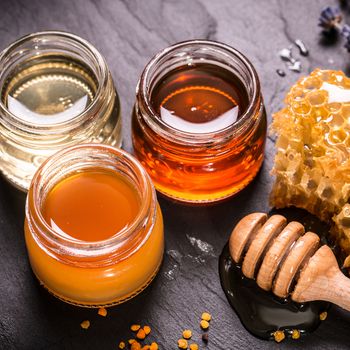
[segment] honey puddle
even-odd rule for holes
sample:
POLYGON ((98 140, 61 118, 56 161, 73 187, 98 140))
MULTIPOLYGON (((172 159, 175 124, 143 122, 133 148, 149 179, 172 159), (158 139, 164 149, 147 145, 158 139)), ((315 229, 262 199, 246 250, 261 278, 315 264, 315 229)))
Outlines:
MULTIPOLYGON (((258 286, 255 280, 246 278, 242 273, 241 267, 232 260, 229 251, 228 243, 226 244, 219 258, 219 273, 222 287, 227 298, 230 304, 237 314, 245 328, 251 333, 257 337, 265 339, 274 339, 273 333, 278 330, 283 330, 286 337, 291 337, 293 330, 298 330, 302 336, 313 331, 321 324, 320 314, 328 310, 330 304, 322 301, 317 301, 300 304, 292 301, 291 299, 283 299, 279 298, 272 293, 265 291, 258 286)), ((322 243, 325 244, 325 234, 329 229, 314 216, 303 210, 294 208, 289 209, 279 210, 270 214, 270 215, 278 213, 287 217, 288 221, 294 220, 302 223, 305 227, 306 231, 311 231, 320 234, 322 243)))

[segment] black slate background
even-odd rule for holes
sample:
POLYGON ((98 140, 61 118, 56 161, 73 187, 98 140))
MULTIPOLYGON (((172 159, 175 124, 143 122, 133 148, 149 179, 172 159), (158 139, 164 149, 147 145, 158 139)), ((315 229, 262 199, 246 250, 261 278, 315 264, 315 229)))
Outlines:
MULTIPOLYGON (((119 341, 131 337, 129 326, 133 322, 152 325, 152 336, 164 350, 177 349, 176 343, 184 328, 194 329, 194 340, 200 341, 199 319, 202 311, 208 310, 213 316, 207 349, 350 349, 350 314, 335 307, 329 312, 329 317, 316 332, 298 341, 287 341, 281 344, 256 339, 243 328, 234 312, 229 306, 221 289, 217 271, 218 257, 234 224, 244 215, 253 211, 269 211, 268 196, 273 179, 269 174, 273 160, 273 140, 269 138, 267 142, 266 159, 262 169, 254 182, 235 197, 223 203, 206 207, 183 206, 160 197, 165 222, 166 252, 162 269, 153 284, 142 294, 126 304, 109 309, 107 319, 96 315, 96 310, 82 309, 67 305, 53 298, 41 288, 33 277, 28 263, 23 236, 23 196, 0 178, 0 349, 117 349, 119 341), (194 243, 194 237, 208 244, 206 254, 194 243), (86 332, 80 328, 80 322, 85 319, 91 320, 91 327, 86 332)), ((1 49, 22 35, 39 30, 54 29, 71 31, 91 41, 106 58, 114 78, 122 102, 124 148, 131 152, 130 118, 136 84, 143 67, 158 50, 176 42, 193 38, 204 38, 222 41, 235 47, 251 59, 260 75, 268 116, 282 106, 283 97, 290 85, 316 67, 350 70, 349 54, 342 47, 341 41, 324 39, 317 25, 317 19, 321 8, 338 1, 322 0, 270 0, 163 0, 76 0, 30 1, 0 0, 0 45, 1 49), (301 58, 303 66, 302 74, 286 71, 288 76, 281 78, 275 73, 276 68, 286 68, 276 53, 297 38, 303 39, 310 49, 310 57, 301 58)), ((350 23, 349 9, 344 8, 347 18, 350 23)))

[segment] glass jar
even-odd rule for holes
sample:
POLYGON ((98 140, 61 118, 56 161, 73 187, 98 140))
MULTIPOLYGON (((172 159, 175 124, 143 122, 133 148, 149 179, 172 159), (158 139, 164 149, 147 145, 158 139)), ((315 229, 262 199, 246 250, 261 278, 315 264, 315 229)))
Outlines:
POLYGON ((48 156, 65 147, 84 142, 99 142, 119 147, 121 143, 121 124, 119 100, 106 62, 99 52, 87 41, 69 33, 52 31, 48 31, 27 35, 6 48, 0 55, 0 155, 1 161, 0 170, 11 183, 22 190, 27 190, 36 169, 48 156))
MULTIPOLYGON (((263 103, 258 76, 252 64, 238 51, 224 44, 216 42, 200 40, 194 40, 176 44, 161 51, 148 63, 141 75, 136 92, 136 101, 133 114, 132 129, 134 152, 151 177, 157 190, 166 195, 180 201, 199 203, 214 202, 233 195, 245 187, 256 175, 263 161, 263 156, 266 134, 266 115, 263 103), (236 88, 242 90, 247 96, 247 104, 245 109, 235 122, 221 129, 210 132, 198 133, 183 131, 165 122, 154 108, 152 95, 155 89, 162 84, 172 71, 180 71, 188 68, 199 67, 204 64, 209 65, 213 71, 218 70, 223 71, 234 77, 233 85, 239 83, 236 88)), ((183 80, 179 76, 178 81, 183 80)))
POLYGON ((92 307, 108 306, 124 302, 140 293, 154 278, 161 264, 164 249, 162 216, 150 178, 136 159, 124 151, 113 147, 99 144, 82 144, 59 151, 40 166, 34 177, 28 192, 26 207, 25 238, 30 262, 34 273, 42 285, 54 295, 66 302, 81 306, 92 307), (90 169, 113 172, 128 181, 138 193, 140 205, 138 213, 131 223, 109 238, 98 241, 84 241, 75 239, 59 230, 54 230, 45 219, 43 213, 43 204, 52 187, 73 174, 80 174, 90 169))

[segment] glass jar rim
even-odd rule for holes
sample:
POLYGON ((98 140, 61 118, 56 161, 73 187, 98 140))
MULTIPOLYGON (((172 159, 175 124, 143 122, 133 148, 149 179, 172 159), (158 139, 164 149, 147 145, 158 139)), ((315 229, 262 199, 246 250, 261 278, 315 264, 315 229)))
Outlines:
POLYGON ((177 43, 162 50, 155 55, 147 64, 142 73, 137 87, 136 94, 140 97, 139 101, 149 117, 146 120, 151 128, 166 138, 173 140, 175 136, 177 141, 181 141, 185 143, 197 144, 202 145, 202 144, 211 143, 216 139, 221 140, 232 134, 238 134, 246 129, 248 123, 260 99, 260 82, 256 70, 250 61, 238 50, 226 44, 216 41, 196 39, 177 43), (154 109, 150 100, 149 87, 149 81, 152 69, 163 59, 180 49, 192 48, 191 47, 209 46, 214 49, 220 50, 236 58, 247 68, 252 84, 252 95, 249 100, 249 104, 244 112, 236 122, 220 130, 206 133, 193 133, 187 132, 171 127, 161 119, 154 109))
MULTIPOLYGON (((98 97, 101 95, 106 88, 109 76, 109 73, 105 59, 95 47, 88 41, 75 34, 69 32, 63 31, 48 30, 28 34, 23 36, 12 43, 1 52, 0 53, 0 68, 3 60, 10 56, 16 48, 36 38, 59 38, 70 41, 78 46, 77 47, 87 51, 95 61, 99 76, 95 77, 98 79, 98 86, 93 100, 84 111, 71 118, 66 121, 50 124, 39 124, 26 121, 9 111, 0 97, 0 113, 6 116, 6 120, 0 117, 0 122, 11 126, 15 126, 18 129, 27 132, 31 132, 35 134, 44 134, 54 130, 59 133, 64 129, 70 129, 81 125, 82 120, 85 120, 91 113, 91 111, 99 107, 100 102, 98 97)), ((1 68, 0 70, 0 77, 3 73, 1 68)))
MULTIPOLYGON (((79 256, 92 257, 103 255, 113 252, 131 238, 137 232, 146 226, 145 219, 151 218, 151 225, 143 238, 139 243, 137 249, 147 240, 153 229, 157 207, 156 204, 156 195, 154 187, 147 173, 140 163, 130 154, 123 150, 108 145, 93 143, 88 143, 68 147, 56 153, 45 161, 38 169, 33 178, 28 194, 26 204, 26 219, 36 223, 36 227, 40 227, 40 234, 52 244, 79 251, 79 256), (90 242, 77 240, 61 234, 53 229, 46 221, 41 212, 41 207, 37 204, 41 203, 40 195, 40 191, 51 167, 57 167, 59 162, 64 162, 65 158, 80 151, 88 150, 95 156, 94 161, 99 161, 97 156, 99 152, 105 156, 117 156, 119 161, 132 167, 143 190, 140 194, 140 210, 130 226, 125 227, 112 237, 103 240, 90 242)), ((61 174, 50 187, 51 188, 63 178, 61 174)), ((68 173, 73 173, 81 168, 74 168, 74 171, 68 173)))

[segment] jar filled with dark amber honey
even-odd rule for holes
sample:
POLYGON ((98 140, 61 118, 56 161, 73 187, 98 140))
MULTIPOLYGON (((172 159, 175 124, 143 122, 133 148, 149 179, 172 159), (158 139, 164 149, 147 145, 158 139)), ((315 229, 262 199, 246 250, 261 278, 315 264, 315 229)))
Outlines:
POLYGON ((256 175, 262 163, 266 134, 266 116, 260 89, 260 83, 255 69, 246 57, 233 48, 218 42, 199 40, 194 40, 176 44, 158 53, 148 64, 142 74, 137 87, 132 126, 134 152, 150 175, 158 191, 172 198, 185 202, 202 203, 213 202, 229 197, 244 188, 256 175))

